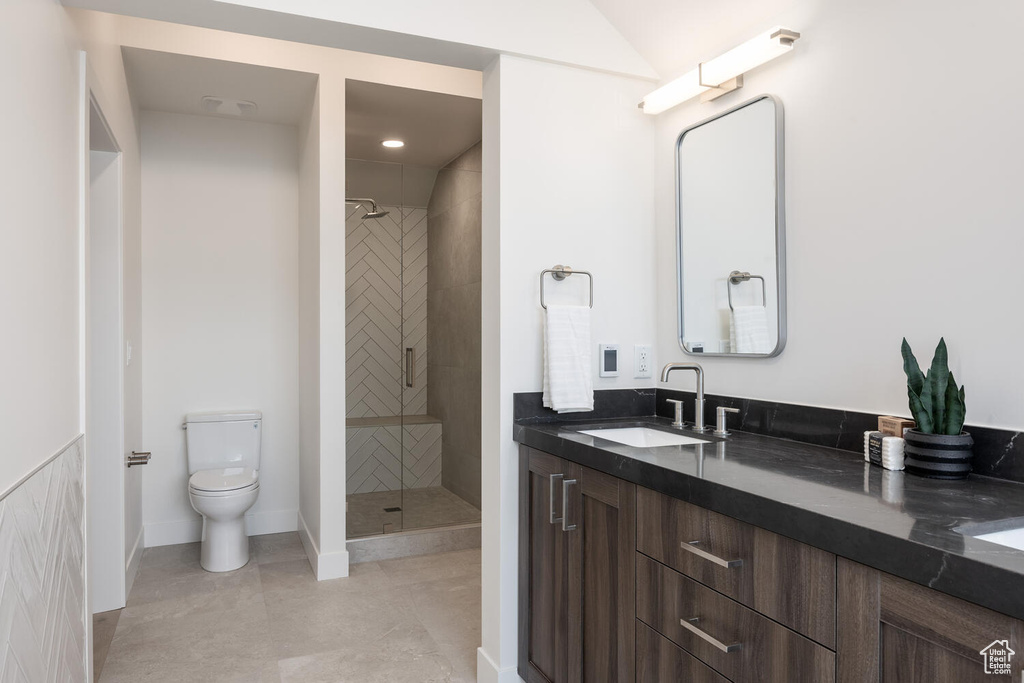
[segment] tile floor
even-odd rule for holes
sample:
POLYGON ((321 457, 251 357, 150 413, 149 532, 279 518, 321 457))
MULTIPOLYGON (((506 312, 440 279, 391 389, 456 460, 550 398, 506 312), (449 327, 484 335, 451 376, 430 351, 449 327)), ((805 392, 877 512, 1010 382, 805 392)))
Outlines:
POLYGON ((480 510, 450 491, 442 487, 407 488, 401 491, 381 491, 348 495, 347 538, 353 538, 399 531, 479 522, 481 518, 480 510), (387 507, 401 507, 401 512, 385 512, 387 507), (390 530, 385 531, 385 524, 392 524, 390 530))
POLYGON ((94 617, 98 676, 100 682, 200 681, 223 682, 305 682, 418 683, 475 681, 476 648, 480 640, 480 551, 475 549, 352 565, 350 578, 316 582, 296 533, 252 537, 250 564, 233 572, 213 574, 200 569, 198 543, 147 549, 126 609, 94 617), (109 646, 99 640, 110 629, 111 620, 115 626, 109 646))

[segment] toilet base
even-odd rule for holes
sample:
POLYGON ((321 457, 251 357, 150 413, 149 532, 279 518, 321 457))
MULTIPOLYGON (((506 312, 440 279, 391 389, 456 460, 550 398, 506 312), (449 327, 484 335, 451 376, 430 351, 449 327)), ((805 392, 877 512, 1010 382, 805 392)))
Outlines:
POLYGON ((201 544, 200 563, 203 569, 210 572, 224 572, 236 570, 246 565, 249 560, 249 545, 248 538, 245 532, 244 517, 235 520, 223 521, 217 521, 207 518, 204 522, 204 537, 201 544))

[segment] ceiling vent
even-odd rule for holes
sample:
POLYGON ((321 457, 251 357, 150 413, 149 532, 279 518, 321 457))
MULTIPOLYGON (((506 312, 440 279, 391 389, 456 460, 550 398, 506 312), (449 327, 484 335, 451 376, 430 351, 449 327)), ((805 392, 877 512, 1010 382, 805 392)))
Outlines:
POLYGON ((257 110, 257 106, 254 102, 209 96, 204 96, 201 100, 202 107, 205 112, 213 114, 236 117, 251 116, 255 114, 257 110))

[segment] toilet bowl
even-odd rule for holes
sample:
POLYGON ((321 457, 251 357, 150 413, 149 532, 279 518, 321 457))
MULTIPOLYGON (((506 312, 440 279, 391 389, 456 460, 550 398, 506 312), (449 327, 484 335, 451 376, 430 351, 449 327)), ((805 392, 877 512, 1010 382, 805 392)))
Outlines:
POLYGON ((192 475, 189 484, 189 496, 192 507, 204 517, 204 535, 201 547, 200 565, 206 570, 212 572, 222 572, 237 569, 247 564, 249 558, 248 539, 245 529, 245 514, 257 501, 259 490, 258 474, 247 468, 229 468, 225 469, 199 471, 192 475))

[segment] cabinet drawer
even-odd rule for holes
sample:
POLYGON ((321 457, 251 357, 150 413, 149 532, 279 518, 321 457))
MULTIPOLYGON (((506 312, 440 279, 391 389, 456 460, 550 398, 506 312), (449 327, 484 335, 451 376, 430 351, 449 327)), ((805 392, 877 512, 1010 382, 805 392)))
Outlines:
POLYGON ((836 557, 832 554, 731 518, 643 488, 638 488, 637 503, 638 550, 647 555, 830 648, 835 649, 836 609, 836 557))
POLYGON ((822 646, 673 570, 639 553, 637 559, 637 618, 668 638, 727 678, 737 682, 750 681, 786 683, 827 683, 835 680, 835 653, 822 646))
POLYGON ((674 681, 684 681, 688 683, 730 683, 728 680, 638 620, 636 627, 637 683, 666 683, 674 681))

